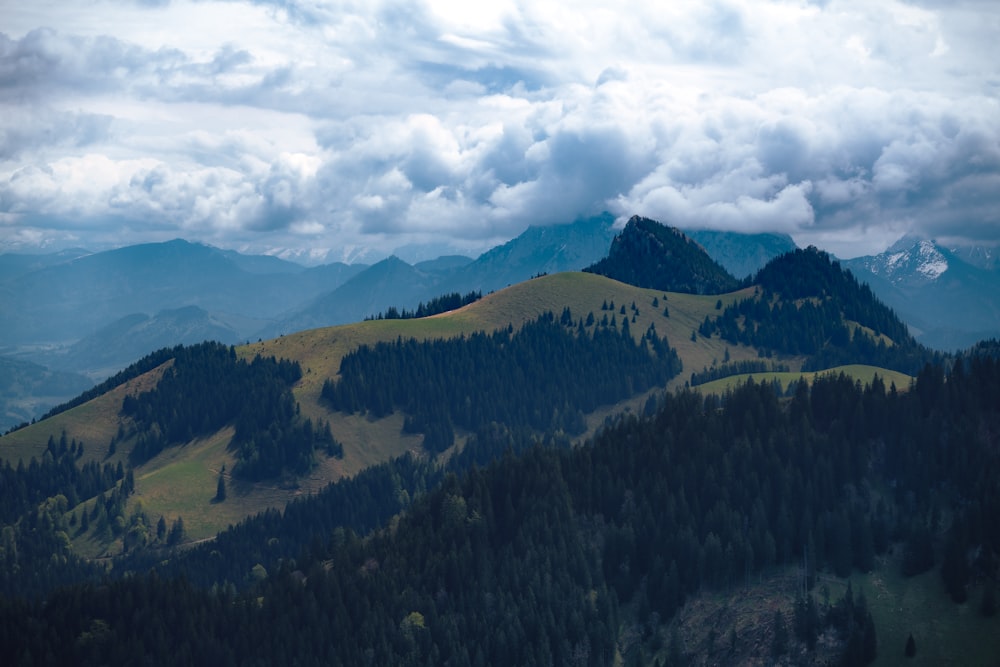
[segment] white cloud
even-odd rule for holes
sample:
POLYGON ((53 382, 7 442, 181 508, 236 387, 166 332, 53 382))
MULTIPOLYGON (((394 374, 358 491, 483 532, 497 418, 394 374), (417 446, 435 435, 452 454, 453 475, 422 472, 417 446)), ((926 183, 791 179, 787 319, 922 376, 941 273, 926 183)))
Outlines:
POLYGON ((626 10, 601 0, 474 5, 446 1, 351 3, 303 1, 39 2, 8 8, 0 46, 0 248, 72 238, 79 243, 178 235, 241 248, 313 245, 388 250, 408 243, 477 242, 511 237, 529 224, 555 223, 607 209, 624 216, 640 213, 685 226, 784 231, 840 247, 868 253, 908 230, 981 240, 1000 238, 1000 140, 996 29, 1000 27, 1000 9, 991 3, 823 2, 724 0, 708 3, 634 3, 626 10))

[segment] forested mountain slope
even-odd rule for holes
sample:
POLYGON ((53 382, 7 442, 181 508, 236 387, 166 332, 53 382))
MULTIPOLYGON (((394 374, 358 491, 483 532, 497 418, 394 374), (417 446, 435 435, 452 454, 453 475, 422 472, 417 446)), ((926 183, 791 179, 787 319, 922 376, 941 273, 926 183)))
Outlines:
POLYGON ((783 255, 773 260, 756 274, 754 294, 738 301, 705 318, 698 331, 701 336, 717 336, 726 341, 754 346, 769 356, 775 353, 807 356, 804 369, 814 370, 852 363, 870 364, 912 374, 917 372, 936 355, 917 343, 894 312, 877 299, 867 285, 859 283, 850 272, 844 270, 825 253, 811 247, 783 255))
MULTIPOLYGON (((235 349, 235 354, 208 365, 191 360, 178 364, 176 348, 160 350, 41 421, 0 438, 0 457, 14 464, 44 457, 47 440, 65 435, 83 444, 81 460, 135 466, 136 490, 122 509, 126 514, 141 503, 149 534, 161 514, 169 523, 183 517, 190 539, 209 537, 239 519, 270 507, 279 508, 300 493, 317 491, 329 482, 410 451, 425 453, 448 449, 453 440, 459 448, 481 423, 399 402, 388 409, 366 406, 336 407, 320 396, 324 383, 338 380, 342 360, 362 348, 411 340, 454 339, 467 356, 486 355, 476 363, 484 372, 503 362, 523 374, 508 381, 519 386, 543 387, 564 381, 547 368, 549 352, 518 360, 499 362, 501 350, 472 352, 471 342, 499 330, 517 341, 520 328, 551 312, 560 348, 570 351, 579 340, 594 340, 601 366, 587 367, 577 349, 566 355, 567 370, 592 372, 594 378, 565 381, 595 397, 582 404, 568 394, 536 416, 540 403, 525 411, 531 392, 503 389, 499 392, 522 401, 513 413, 530 428, 561 428, 577 436, 593 431, 606 416, 627 405, 642 407, 642 392, 662 387, 680 370, 681 360, 665 356, 667 372, 651 383, 639 376, 653 367, 628 371, 614 346, 655 359, 673 347, 686 364, 701 366, 723 357, 725 345, 718 341, 690 341, 690 332, 713 307, 716 299, 640 289, 591 274, 569 273, 542 277, 487 296, 456 311, 419 319, 367 321, 345 326, 305 331, 235 349), (292 407, 273 417, 264 392, 240 389, 241 364, 257 358, 287 360, 297 367, 297 376, 273 394, 292 407), (253 475, 242 443, 251 442, 237 426, 240 409, 261 416, 269 436, 252 438, 256 452, 269 451, 273 444, 308 429, 313 443, 299 448, 300 457, 277 458, 253 475), (229 485, 227 502, 212 503, 220 476, 229 485), (138 411, 128 397, 142 394, 155 412, 138 411), (161 385, 166 368, 172 383, 191 376, 197 384, 161 385), (246 405, 216 410, 212 406, 231 397, 246 405), (605 395, 602 383, 616 388, 605 395), (285 424, 271 434, 271 424, 285 424), (444 429, 445 417, 455 426, 444 429)), ((399 376, 385 381, 383 387, 396 393, 408 385, 424 398, 436 396, 435 391, 458 385, 439 374, 432 380, 399 376)), ((124 530, 96 537, 93 529, 73 538, 76 547, 94 555, 121 548, 124 530)), ((487 414, 501 405, 478 385, 451 403, 475 399, 475 410, 461 414, 487 414)), ((735 359, 756 357, 753 349, 729 346, 735 359)), ((480 375, 456 370, 470 381, 480 375)), ((259 388, 270 386, 270 380, 254 380, 259 388)), ((76 511, 93 511, 93 500, 76 511)), ((558 395, 546 391, 547 401, 558 395)))
MULTIPOLYGON (((94 664, 223 662, 237 664, 640 664, 773 662, 867 664, 878 655, 901 655, 903 641, 875 623, 873 599, 857 591, 825 599, 822 588, 852 573, 881 567, 890 548, 904 550, 902 565, 909 574, 938 567, 942 583, 957 602, 995 580, 1000 541, 996 523, 999 471, 992 433, 1000 431, 1000 367, 993 359, 973 358, 949 369, 927 368, 909 392, 888 391, 879 381, 864 389, 845 376, 822 379, 783 403, 768 385, 748 385, 720 399, 705 400, 689 392, 666 396, 646 415, 619 419, 582 448, 538 447, 511 454, 485 468, 454 468, 435 490, 419 495, 401 517, 363 540, 350 525, 314 532, 310 507, 322 508, 337 486, 301 504, 285 521, 265 515, 219 537, 219 551, 206 544, 174 559, 181 572, 236 549, 262 558, 250 571, 217 572, 216 586, 193 585, 169 576, 142 575, 55 593, 42 604, 0 599, 1 643, 7 663, 94 664), (749 623, 722 627, 717 642, 688 645, 672 620, 685 603, 701 592, 740 590, 756 578, 805 564, 798 597, 777 599, 749 623), (292 559, 271 557, 291 541, 306 546, 292 559), (922 561, 921 546, 930 539, 931 562, 922 561)), ((998 649, 996 619, 976 645, 955 645, 948 636, 918 637, 923 652, 974 663, 998 649)), ((419 474, 407 463, 385 478, 400 492, 419 474)), ((353 496, 355 511, 386 496, 371 490, 353 496)))
POLYGON ((633 216, 614 240, 607 257, 584 270, 642 287, 695 294, 719 294, 736 290, 739 282, 729 274, 699 246, 678 230, 647 218, 633 216))
MULTIPOLYGON (((71 410, 0 438, 0 456, 13 463, 43 456, 47 440, 65 434, 86 444, 85 460, 131 463, 138 473, 133 505, 141 501, 151 525, 159 514, 171 521, 183 516, 194 539, 210 536, 230 523, 268 507, 280 508, 298 493, 318 491, 324 484, 409 451, 431 453, 460 448, 490 413, 509 428, 558 429, 577 437, 593 432, 605 417, 626 406, 641 408, 642 393, 664 386, 678 387, 694 376, 714 378, 752 370, 800 370, 803 360, 800 349, 775 346, 763 339, 743 342, 704 332, 705 323, 721 322, 738 303, 758 301, 751 288, 725 295, 702 296, 639 288, 589 273, 562 273, 538 278, 486 296, 456 311, 418 319, 369 321, 338 327, 308 330, 235 349, 235 358, 249 362, 257 357, 289 360, 298 367, 297 377, 276 392, 295 414, 264 418, 258 427, 270 431, 266 438, 252 437, 237 427, 237 413, 198 419, 207 427, 169 434, 170 411, 179 414, 180 403, 171 406, 164 418, 144 418, 124 410, 122 394, 110 401, 103 393, 174 358, 166 349, 82 398, 71 410), (649 358, 668 360, 667 372, 651 382, 626 368, 623 356, 594 377, 619 388, 595 400, 604 389, 594 380, 554 376, 548 366, 559 359, 548 352, 500 362, 500 350, 471 352, 473 343, 501 330, 510 338, 545 312, 557 321, 564 351, 573 340, 633 341, 649 358), (485 376, 431 362, 428 374, 364 372, 371 387, 356 386, 336 400, 332 388, 343 382, 342 363, 352 355, 393 343, 401 348, 382 352, 377 368, 392 368, 388 358, 438 338, 457 340, 449 358, 484 356, 473 363, 485 376), (521 376, 507 380, 513 387, 578 386, 590 392, 585 400, 547 390, 546 401, 528 400, 530 392, 500 388, 490 393, 485 380, 447 398, 439 392, 462 386, 447 375, 497 379, 504 375, 487 371, 492 367, 517 368, 521 376), (297 457, 276 457, 252 474, 247 445, 259 454, 300 433, 309 434, 297 457), (492 394, 515 396, 535 407, 504 412, 492 394), (211 505, 219 478, 231 485, 230 502, 211 505), (676 349, 676 362, 658 350, 676 349), (403 397, 406 390, 425 402, 403 397), (270 424, 286 424, 274 431, 270 424), (506 423, 517 413, 517 423, 506 423)), ((203 383, 205 388, 180 390, 179 397, 233 391, 244 401, 256 394, 227 389, 237 366, 203 383)), ((844 280, 836 268, 829 264, 818 269, 832 285, 844 280)), ((588 368, 581 351, 560 353, 583 370, 588 368)), ((777 279, 762 271, 764 289, 780 295, 777 279)), ((835 307, 854 293, 839 291, 826 297, 835 307)), ((264 405, 250 410, 256 415, 277 415, 264 405)), ((784 335, 803 330, 800 321, 785 329, 784 335)), ((86 535, 92 551, 100 553, 101 546, 86 535)), ((194 399, 194 405, 203 410, 213 403, 194 399)), ((606 355, 612 347, 594 343, 606 355)), ((408 362, 402 366, 410 372, 418 366, 408 362)))

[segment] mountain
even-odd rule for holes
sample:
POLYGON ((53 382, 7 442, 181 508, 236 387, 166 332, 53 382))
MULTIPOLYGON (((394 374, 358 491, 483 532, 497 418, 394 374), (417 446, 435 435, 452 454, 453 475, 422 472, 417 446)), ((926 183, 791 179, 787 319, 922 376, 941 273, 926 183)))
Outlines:
POLYGON ((1000 271, 982 268, 990 263, 981 261, 981 267, 966 261, 962 256, 985 259, 987 254, 971 249, 956 253, 927 239, 907 236, 882 253, 843 261, 844 266, 850 269, 862 280, 867 281, 886 303, 895 309, 912 328, 916 337, 923 343, 938 349, 953 350, 970 346, 979 340, 1000 335, 1000 271))
POLYGON ((605 255, 613 233, 614 218, 608 214, 564 224, 529 228, 509 242, 484 253, 474 260, 460 256, 445 256, 411 265, 394 256, 366 268, 347 282, 315 299, 300 310, 255 333, 252 337, 270 337, 309 328, 349 323, 384 312, 390 307, 413 309, 419 304, 449 293, 489 292, 522 282, 537 275, 577 270, 605 255))
MULTIPOLYGON (((5 324, 0 329, 0 348, 57 372, 81 373, 99 381, 157 348, 214 338, 229 343, 246 340, 270 322, 274 322, 367 268, 363 265, 331 264, 308 268, 270 256, 251 256, 176 239, 170 242, 137 245, 99 253, 68 251, 46 255, 0 255, 0 310, 5 324)), ((19 394, 22 405, 53 405, 51 397, 19 394)))
POLYGON ((285 319, 258 332, 257 337, 272 337, 309 329, 353 322, 383 312, 391 306, 414 306, 420 301, 440 293, 440 271, 423 271, 404 262, 394 255, 365 269, 335 289, 316 298, 302 309, 285 319))
POLYGON ((67 252, 49 255, 0 255, 0 312, 5 313, 5 325, 0 331, 0 347, 23 352, 36 362, 59 369, 83 372, 97 379, 160 346, 191 341, 198 336, 192 328, 161 314, 192 306, 216 323, 200 322, 199 331, 226 341, 249 340, 307 328, 353 322, 393 307, 409 309, 446 293, 494 290, 538 274, 581 268, 606 253, 613 217, 606 215, 563 225, 529 229, 514 240, 475 259, 452 255, 424 261, 412 267, 393 257, 375 265, 332 263, 307 268, 274 256, 252 256, 179 240, 133 246, 100 253, 67 252), (120 341, 127 330, 132 340, 121 345, 100 343, 103 338, 120 341), (338 289, 352 278, 359 278, 348 287, 338 289))
POLYGON ((529 228, 515 238, 482 254, 473 262, 455 272, 445 283, 445 291, 465 293, 469 291, 480 291, 485 293, 518 283, 541 274, 580 270, 606 255, 613 235, 614 217, 607 213, 601 215, 577 220, 571 223, 529 228))
POLYGON ((810 247, 783 255, 770 262, 755 275, 753 294, 719 310, 717 314, 707 317, 697 331, 704 336, 718 335, 728 342, 754 346, 767 356, 775 353, 804 356, 803 370, 818 370, 844 364, 859 363, 882 367, 913 375, 934 358, 933 353, 917 343, 897 315, 877 298, 868 285, 861 283, 825 252, 810 247))
POLYGON ((123 317, 76 342, 64 351, 55 352, 45 358, 54 367, 73 369, 87 373, 96 380, 104 379, 152 351, 181 344, 188 345, 208 340, 218 341, 227 344, 235 344, 241 341, 237 331, 225 322, 196 306, 187 306, 181 308, 161 311, 152 316, 141 313, 137 313, 123 317))
POLYGON ((150 314, 163 310, 188 306, 250 318, 267 319, 334 287, 362 267, 335 265, 308 269, 271 257, 249 257, 203 245, 177 240, 164 243, 143 244, 85 256, 29 272, 0 284, 0 311, 14 314, 0 333, 0 345, 36 344, 42 341, 72 342, 119 318, 138 312, 150 314))
POLYGON ((4 432, 13 427, 29 421, 53 407, 78 395, 92 386, 92 381, 80 374, 52 370, 32 362, 0 355, 0 432, 4 432))
POLYGON ((719 294, 731 291, 738 287, 738 281, 706 253, 704 249, 681 232, 651 219, 634 216, 628 222, 622 232, 615 237, 607 257, 584 269, 641 287, 697 294, 719 294))
POLYGON ((995 271, 1000 270, 1000 253, 996 246, 971 245, 967 246, 954 246, 950 248, 951 254, 976 267, 990 271, 995 271))
MULTIPOLYGON (((639 287, 594 273, 563 272, 516 283, 455 311, 421 319, 368 321, 301 331, 241 346, 201 345, 163 349, 49 418, 0 438, 0 494, 0 630, 5 664, 190 664, 196 662, 247 664, 742 664, 747 663, 862 664, 901 649, 907 631, 948 620, 920 649, 931 663, 982 664, 1000 648, 1000 621, 986 615, 998 550, 996 457, 989 425, 998 423, 999 364, 978 358, 949 368, 933 355, 911 360, 921 371, 892 389, 871 374, 864 385, 842 368, 793 384, 801 375, 748 383, 717 397, 685 390, 672 353, 690 370, 767 360, 791 366, 871 353, 888 362, 921 351, 889 308, 825 253, 809 248, 781 255, 756 273, 756 284, 713 296, 639 287), (296 458, 269 466, 272 455, 292 449, 296 458)), ((360 304, 388 288, 429 279, 429 274, 392 257, 347 281, 360 304)), ((642 259, 643 243, 625 243, 617 260, 642 259)))
MULTIPOLYGON (((206 537, 248 514, 279 506, 300 492, 317 491, 327 483, 408 451, 424 452, 420 423, 405 428, 409 412, 384 411, 384 398, 364 415, 338 413, 322 396, 325 381, 340 376, 344 359, 359 348, 410 339, 451 338, 520 327, 551 312, 567 330, 640 339, 653 332, 675 348, 686 373, 666 383, 671 388, 683 387, 690 373, 712 369, 714 378, 748 371, 748 364, 766 361, 768 371, 777 363, 797 372, 803 365, 803 351, 787 342, 814 335, 811 322, 789 319, 799 308, 782 309, 781 341, 764 336, 747 342, 729 335, 725 327, 693 336, 706 322, 724 324, 731 310, 746 302, 759 304, 752 287, 722 295, 697 295, 642 288, 591 273, 563 272, 525 281, 490 294, 459 310, 421 319, 367 321, 314 329, 307 321, 291 322, 281 336, 237 347, 240 359, 280 357, 300 364, 302 376, 291 389, 301 414, 315 424, 328 423, 334 439, 343 445, 343 459, 321 459, 318 468, 277 494, 272 487, 242 487, 239 506, 228 504, 221 513, 210 509, 186 510, 185 520, 196 539, 206 537)), ((125 460, 138 435, 129 431, 131 422, 121 414, 123 397, 154 385, 172 353, 169 348, 135 373, 126 373, 84 403, 0 440, 0 457, 14 459, 42 456, 48 435, 58 438, 62 431, 86 441, 94 456, 104 460, 108 443, 124 433, 109 461, 125 460)), ((145 476, 137 492, 149 511, 175 516, 185 493, 202 494, 215 483, 218 469, 233 470, 235 463, 228 445, 234 434, 225 431, 193 440, 166 458, 155 458, 137 470, 145 476), (191 474, 191 483, 181 493, 176 477, 191 474), (176 497, 169 494, 165 485, 172 485, 176 497)), ((338 316, 332 310, 353 298, 353 308, 368 308, 375 313, 387 306, 371 300, 394 286, 396 298, 407 296, 400 290, 419 288, 428 275, 392 257, 355 276, 342 287, 343 293, 315 303, 314 318, 338 316)), ((638 411, 649 397, 640 395, 623 404, 616 398, 596 410, 589 408, 581 417, 590 433, 607 417, 626 404, 638 411)), ((425 395, 460 386, 456 381, 435 377, 409 382, 425 389, 425 395)), ((118 330, 104 335, 124 337, 151 324, 151 320, 137 317, 121 322, 118 330)), ((374 371, 367 373, 376 388, 359 389, 357 395, 389 389, 404 373, 380 381, 374 371)), ((879 337, 889 328, 850 310, 851 321, 861 321, 879 337)), ((567 416, 575 430, 582 424, 577 409, 562 405, 551 413, 567 416)), ((846 332, 821 348, 827 353, 851 339, 846 332)), ((194 322, 212 322, 211 316, 194 310, 186 311, 194 322)), ((796 294, 764 303, 794 305, 796 294)), ((840 300, 842 290, 830 290, 830 301, 840 300)), ((508 387, 504 394, 531 395, 508 387)), ((824 264, 821 270, 833 274, 835 266, 824 264)), ((449 356, 460 358, 469 352, 456 351, 449 356)), ((793 267, 783 273, 807 274, 793 267)), ((440 415, 431 415, 423 420, 440 421, 440 415)), ((768 290, 782 289, 768 280, 768 290)), ((519 380, 538 386, 541 380, 519 380)))
POLYGON ((876 275, 893 285, 899 287, 923 287, 935 281, 950 269, 948 251, 938 248, 933 241, 911 236, 905 236, 884 252, 875 256, 862 257, 845 261, 845 266, 876 275))
MULTIPOLYGON (((139 245, 52 262, 0 282, 0 311, 5 314, 5 325, 0 332, 0 346, 37 346, 43 343, 64 347, 92 334, 120 318, 142 313, 148 316, 164 310, 195 306, 219 316, 244 339, 281 313, 286 312, 335 287, 365 267, 334 264, 309 269, 272 257, 254 257, 176 239, 170 242, 139 245)), ((85 363, 77 363, 74 367, 94 370, 85 363)))
POLYGON ((445 255, 437 258, 418 262, 413 265, 418 270, 429 273, 446 273, 460 269, 474 262, 472 258, 460 255, 445 255))
POLYGON ((92 253, 82 249, 68 249, 53 253, 32 254, 10 253, 0 254, 0 284, 20 276, 50 266, 67 262, 92 253))
MULTIPOLYGON (((356 322, 329 328, 287 330, 282 336, 237 347, 239 358, 272 357, 289 359, 301 365, 303 377, 292 389, 303 416, 329 424, 334 437, 344 448, 343 460, 323 460, 314 472, 279 493, 269 486, 243 488, 239 510, 234 502, 216 511, 211 507, 184 511, 188 529, 196 538, 207 537, 250 514, 283 504, 300 492, 320 489, 329 482, 406 451, 421 451, 422 436, 402 431, 404 416, 399 413, 378 419, 338 414, 321 398, 323 382, 338 375, 343 358, 363 344, 370 346, 399 339, 452 337, 521 326, 550 311, 560 316, 566 308, 575 326, 590 319, 589 332, 599 328, 620 337, 627 320, 618 307, 626 308, 629 332, 637 340, 651 328, 677 349, 686 369, 702 369, 729 352, 734 361, 757 359, 757 350, 728 344, 718 338, 690 340, 689 333, 714 310, 716 302, 732 303, 738 295, 711 296, 671 294, 669 315, 664 313, 664 292, 633 287, 595 274, 565 272, 530 280, 490 294, 459 310, 429 318, 356 322)), ((123 396, 154 386, 171 354, 169 349, 135 374, 126 373, 84 403, 0 439, 0 457, 14 461, 42 456, 49 434, 58 439, 63 431, 87 444, 89 456, 104 462, 109 442, 117 437, 120 427, 128 435, 130 422, 121 415, 123 396)), ((185 493, 198 495, 215 484, 218 469, 225 463, 229 471, 236 464, 226 446, 233 434, 203 438, 137 469, 137 473, 147 474, 137 493, 149 511, 176 516, 185 493), (179 488, 178 476, 192 480, 179 488)), ((383 293, 388 284, 399 290, 426 277, 400 260, 389 259, 353 278, 342 289, 376 312, 386 306, 368 301, 368 294, 383 293)), ((117 441, 117 451, 107 460, 128 462, 127 455, 136 440, 135 433, 117 441)), ((589 430, 597 427, 615 406, 609 405, 586 417, 589 430)), ((130 324, 140 328, 149 321, 138 317, 130 324)), ((126 320, 119 333, 125 336, 130 328, 126 320)), ((638 397, 634 409, 640 409, 646 397, 638 397)), ((427 382, 428 386, 443 387, 437 380, 427 382)), ((681 377, 672 382, 683 385, 681 377)))
POLYGON ((766 233, 746 234, 737 232, 710 230, 683 230, 684 234, 701 246, 707 254, 734 276, 740 278, 752 276, 774 258, 796 249, 795 241, 786 234, 766 233))

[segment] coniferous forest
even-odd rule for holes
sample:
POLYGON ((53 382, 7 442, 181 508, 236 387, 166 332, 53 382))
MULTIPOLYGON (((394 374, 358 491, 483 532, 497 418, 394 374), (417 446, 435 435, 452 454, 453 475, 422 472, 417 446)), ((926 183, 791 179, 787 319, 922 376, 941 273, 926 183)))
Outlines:
POLYGON ((489 334, 477 333, 467 337, 419 342, 414 339, 361 347, 343 358, 338 381, 327 380, 321 394, 335 410, 351 413, 364 410, 379 418, 399 408, 407 415, 405 430, 425 434, 424 448, 437 453, 453 445, 455 425, 472 431, 492 422, 542 431, 562 431, 575 435, 585 431, 585 413, 663 384, 681 371, 681 362, 667 340, 651 329, 634 341, 624 317, 621 329, 576 322, 567 308, 558 319, 549 312, 515 332, 512 327, 489 334))
MULTIPOLYGON (((772 385, 748 384, 718 398, 687 391, 664 396, 643 414, 620 417, 585 444, 571 448, 495 427, 479 429, 466 448, 508 452, 484 466, 471 455, 453 458, 444 468, 402 458, 291 506, 284 520, 270 513, 248 520, 211 543, 172 555, 160 564, 131 563, 130 576, 95 576, 32 598, 10 595, 0 599, 0 659, 6 664, 520 664, 608 665, 618 657, 632 664, 672 664, 689 658, 680 644, 664 649, 664 629, 687 598, 701 591, 737 589, 758 573, 804 563, 803 592, 791 618, 776 614, 770 652, 776 659, 794 642, 811 649, 820 635, 837 638, 839 664, 866 664, 884 649, 861 594, 824 602, 815 592, 816 576, 866 571, 893 545, 913 554, 916 565, 937 569, 951 597, 960 602, 973 581, 995 581, 1000 553, 1000 453, 1000 362, 990 356, 971 356, 945 366, 927 364, 907 390, 876 382, 864 387, 844 376, 827 376, 783 399, 772 385), (240 550, 262 556, 254 565, 224 556, 240 550), (220 561, 209 577, 196 576, 204 562, 220 561), (930 565, 917 558, 926 539, 931 542, 930 565), (645 628, 624 642, 623 626, 645 628)), ((2 549, 5 568, 13 554, 6 530, 2 549)))
POLYGON ((877 300, 869 287, 860 283, 825 253, 811 247, 780 256, 761 269, 753 283, 758 288, 753 296, 739 300, 727 307, 717 316, 707 316, 697 332, 706 338, 716 334, 726 341, 754 346, 766 354, 778 352, 808 357, 802 370, 820 370, 846 364, 858 363, 874 365, 914 375, 929 361, 941 361, 940 355, 916 343, 904 324, 893 311, 877 300))
POLYGON ((184 443, 197 436, 207 435, 231 423, 236 424, 232 444, 238 459, 235 474, 250 479, 274 477, 287 470, 299 474, 306 472, 314 462, 314 451, 319 448, 333 455, 342 452, 324 423, 315 427, 309 419, 300 419, 290 387, 302 377, 299 365, 289 361, 258 357, 249 362, 237 358, 234 349, 217 343, 204 343, 199 345, 175 348, 172 363, 154 389, 135 396, 125 396, 121 413, 132 420, 139 436, 130 456, 135 464, 148 460, 169 446, 184 443))

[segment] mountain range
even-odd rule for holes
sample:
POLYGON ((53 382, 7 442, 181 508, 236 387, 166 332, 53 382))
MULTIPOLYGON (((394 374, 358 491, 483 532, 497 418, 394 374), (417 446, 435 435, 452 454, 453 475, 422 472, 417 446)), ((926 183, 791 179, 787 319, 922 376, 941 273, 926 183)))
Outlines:
MULTIPOLYGON (((393 308, 410 308, 446 293, 490 292, 542 274, 582 269, 600 262, 632 233, 629 225, 617 230, 612 216, 606 214, 561 225, 530 227, 518 237, 475 258, 450 256, 409 264, 394 256, 369 265, 333 263, 308 268, 276 257, 247 255, 178 240, 89 254, 80 249, 48 255, 0 255, 0 308, 6 325, 0 332, 0 350, 4 355, 62 372, 80 373, 97 382, 157 347, 208 339, 231 343, 268 338, 309 328, 354 322, 393 308)), ((1000 290, 995 255, 987 249, 946 249, 923 239, 905 239, 879 256, 842 261, 908 323, 919 341, 940 349, 959 349, 1000 332, 1000 290)), ((686 230, 683 237, 695 243, 733 277, 750 277, 771 259, 796 248, 788 235, 686 230)), ((33 405, 31 396, 18 395, 18 399, 33 405)), ((51 396, 37 403, 51 408, 51 396)), ((19 423, 7 421, 0 429, 19 423)))
POLYGON ((928 239, 906 236, 881 254, 842 261, 843 265, 854 272, 860 280, 867 282, 885 303, 893 308, 910 326, 919 341, 937 349, 948 350, 965 349, 980 340, 997 337, 1000 332, 1000 272, 996 268, 995 255, 990 249, 973 247, 948 249, 928 239))
MULTIPOLYGON (((559 271, 522 280, 434 317, 370 320, 300 330, 239 346, 205 343, 161 348, 41 420, 0 437, 0 654, 5 664, 545 664, 868 664, 917 650, 931 663, 987 664, 1000 648, 993 588, 998 551, 995 431, 1000 367, 987 345, 976 356, 946 358, 918 343, 898 316, 840 263, 814 247, 773 257, 748 280, 737 280, 684 233, 651 220, 636 219, 615 235, 598 272, 559 271), (711 292, 712 280, 733 289, 711 292)), ((216 322, 209 311, 192 306, 151 318, 122 318, 101 335, 123 342, 161 322, 178 336, 216 322)), ((475 261, 452 258, 414 266, 392 257, 372 275, 419 282, 466 269, 475 261)), ((349 280, 364 301, 379 290, 360 273, 349 280)))

